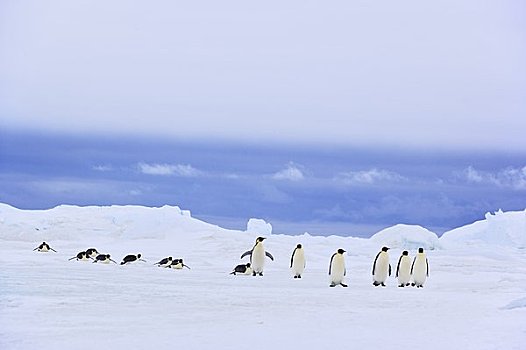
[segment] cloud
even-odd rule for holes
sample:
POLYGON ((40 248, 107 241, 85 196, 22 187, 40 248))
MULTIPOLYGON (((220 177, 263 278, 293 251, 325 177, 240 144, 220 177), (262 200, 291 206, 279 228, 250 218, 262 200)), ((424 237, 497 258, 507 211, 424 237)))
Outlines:
POLYGON ((111 165, 105 164, 103 165, 97 165, 92 167, 93 170, 102 172, 106 172, 113 171, 113 167, 111 165))
POLYGON ((305 177, 303 173, 300 168, 296 165, 294 163, 290 162, 285 169, 282 170, 272 175, 272 178, 276 180, 280 180, 299 181, 303 180, 305 177))
POLYGON ((519 168, 509 167, 493 172, 484 171, 478 170, 471 166, 470 166, 457 175, 460 177, 471 183, 484 184, 491 184, 499 187, 510 188, 517 190, 526 190, 526 166, 519 168))
POLYGON ((151 164, 145 163, 139 163, 138 168, 141 173, 151 175, 169 176, 192 177, 196 177, 204 175, 204 172, 195 168, 190 165, 178 164, 161 164, 155 163, 151 164))
POLYGON ((400 182, 408 180, 403 176, 395 172, 380 169, 373 168, 373 169, 362 171, 352 171, 339 173, 335 178, 335 180, 340 181, 348 185, 364 184, 368 185, 373 184, 380 182, 400 182))

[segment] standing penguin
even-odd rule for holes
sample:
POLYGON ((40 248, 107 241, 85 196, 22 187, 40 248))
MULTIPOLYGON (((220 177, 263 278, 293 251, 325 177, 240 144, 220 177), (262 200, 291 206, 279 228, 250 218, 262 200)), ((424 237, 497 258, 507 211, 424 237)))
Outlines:
POLYGON ((380 285, 385 286, 385 282, 387 277, 391 275, 391 266, 389 262, 389 256, 388 252, 389 248, 384 246, 380 252, 377 255, 374 261, 373 266, 372 272, 373 278, 373 285, 378 286, 380 285))
POLYGON ((86 252, 82 251, 75 256, 67 260, 70 261, 76 259, 78 261, 85 261, 89 260, 89 258, 86 254, 86 252))
POLYGON ((146 262, 145 260, 141 259, 141 254, 136 254, 138 255, 128 255, 124 257, 122 262, 120 264, 122 265, 136 261, 141 261, 146 262))
POLYGON ((294 278, 300 278, 303 273, 306 264, 305 259, 304 249, 303 249, 301 244, 297 244, 297 245, 292 254, 290 268, 291 268, 294 275, 294 278))
POLYGON ((403 251, 398 261, 396 273, 396 277, 398 278, 398 286, 401 287, 410 286, 411 270, 411 259, 408 254, 408 251, 403 251))
POLYGON ((237 265, 234 269, 230 274, 236 275, 239 274, 247 275, 251 275, 253 271, 252 272, 251 264, 249 263, 245 264, 243 264, 237 265))
POLYGON ((106 264, 109 264, 110 261, 116 264, 118 263, 111 259, 110 254, 100 254, 98 255, 97 255, 94 262, 92 263, 98 263, 98 262, 106 264))
POLYGON ((343 287, 348 287, 348 285, 343 283, 344 277, 346 275, 345 260, 343 255, 346 251, 342 249, 338 249, 338 251, 332 255, 330 262, 329 269, 330 283, 331 281, 330 287, 334 287, 340 285, 343 287))
POLYGON ((412 285, 418 288, 423 288, 426 279, 429 275, 429 270, 428 261, 423 248, 419 248, 418 252, 415 257, 412 264, 411 269, 411 273, 413 281, 412 285))
POLYGON ((40 252, 49 252, 50 250, 54 252, 58 252, 56 250, 52 248, 45 242, 39 245, 39 246, 32 250, 34 251, 36 250, 40 252))
POLYGON ((162 259, 158 262, 154 264, 160 267, 170 267, 170 266, 172 263, 173 258, 170 256, 171 257, 164 258, 162 259))
POLYGON ((260 275, 258 276, 263 276, 263 270, 265 262, 265 256, 269 257, 273 262, 274 258, 269 252, 266 252, 262 242, 267 238, 262 237, 258 237, 252 250, 246 252, 241 255, 241 259, 247 255, 250 255, 250 261, 253 271, 253 276, 260 275))

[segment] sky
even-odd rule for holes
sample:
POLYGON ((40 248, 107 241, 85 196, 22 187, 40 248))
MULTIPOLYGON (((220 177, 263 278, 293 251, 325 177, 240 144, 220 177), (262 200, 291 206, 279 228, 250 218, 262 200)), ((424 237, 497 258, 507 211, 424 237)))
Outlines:
POLYGON ((397 222, 419 223, 440 230, 481 218, 486 210, 525 209, 526 123, 526 5, 520 1, 445 1, 441 3, 344 1, 325 2, 167 1, 49 1, 2 1, 0 5, 0 201, 24 208, 40 208, 63 204, 105 204, 178 205, 208 219, 238 228, 251 216, 268 218, 279 231, 365 234, 397 222))

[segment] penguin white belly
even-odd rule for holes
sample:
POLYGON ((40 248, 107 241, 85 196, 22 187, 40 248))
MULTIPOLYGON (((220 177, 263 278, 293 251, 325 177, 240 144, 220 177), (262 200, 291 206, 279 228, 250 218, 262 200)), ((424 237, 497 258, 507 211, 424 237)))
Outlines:
POLYGON ((262 245, 258 244, 253 250, 251 254, 251 266, 252 268, 255 273, 259 273, 263 272, 264 265, 265 261, 265 251, 262 245))
POLYGON ((411 258, 407 256, 403 256, 400 262, 398 273, 398 281, 400 285, 405 285, 410 282, 411 274, 410 275, 411 267, 411 258))
POLYGON ((413 282, 417 285, 422 285, 425 283, 427 275, 427 268, 426 259, 417 257, 414 264, 413 269, 413 282))
POLYGON ((41 248, 37 251, 42 252, 49 252, 49 249, 45 246, 41 248))
POLYGON ((302 275, 304 271, 305 265, 305 258, 303 250, 297 250, 295 254, 294 253, 294 257, 292 265, 292 271, 294 275, 302 275))
POLYGON ((381 283, 385 282, 387 278, 389 270, 389 259, 387 254, 385 254, 381 253, 376 262, 375 268, 375 272, 373 277, 374 281, 381 283))
POLYGON ((344 278, 345 272, 345 262, 343 256, 338 256, 338 255, 333 258, 333 260, 331 266, 331 272, 330 279, 331 283, 338 284, 342 283, 344 278))
POLYGON ((249 268, 247 268, 245 272, 242 274, 247 275, 251 275, 253 274, 253 270, 250 266, 249 268))

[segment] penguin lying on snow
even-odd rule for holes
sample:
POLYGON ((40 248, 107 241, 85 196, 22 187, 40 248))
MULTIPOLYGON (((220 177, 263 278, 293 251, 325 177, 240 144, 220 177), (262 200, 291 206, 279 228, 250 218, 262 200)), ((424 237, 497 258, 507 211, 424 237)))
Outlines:
POLYGON ((170 257, 164 258, 158 262, 154 264, 160 267, 168 267, 172 264, 172 260, 173 260, 171 256, 170 257))
POLYGON ((184 264, 183 259, 174 259, 172 262, 168 267, 174 269, 181 269, 184 267, 190 269, 190 267, 184 264))
POLYGON ((147 262, 143 259, 141 259, 141 255, 140 253, 136 255, 128 255, 123 258, 123 260, 120 264, 122 265, 136 261, 140 261, 147 262))
POLYGON ((267 238, 262 237, 258 237, 252 250, 247 251, 241 255, 241 259, 246 256, 250 254, 250 261, 253 271, 253 276, 260 275, 258 276, 263 276, 263 271, 265 260, 265 256, 269 257, 273 262, 274 258, 269 252, 266 252, 262 242, 267 238))
POLYGON ((85 251, 80 251, 76 256, 69 259, 67 260, 70 261, 76 259, 78 261, 88 261, 90 258, 86 253, 85 251))
POLYGON ((87 257, 92 258, 96 258, 99 253, 96 248, 90 248, 86 250, 86 253, 87 257))
POLYGON ((56 250, 52 248, 45 242, 44 242, 38 246, 34 249, 33 250, 33 251, 46 252, 50 251, 57 252, 56 250))
POLYGON ((110 254, 99 254, 95 259, 94 263, 100 262, 101 263, 109 264, 110 261, 116 264, 117 264, 112 258, 111 260, 110 254))
POLYGON ((236 275, 239 274, 247 275, 251 275, 253 271, 252 272, 251 264, 249 263, 245 264, 243 264, 237 265, 234 269, 230 274, 236 275))
POLYGON ((345 260, 343 255, 346 251, 343 249, 338 249, 336 253, 333 254, 330 261, 329 270, 330 281, 331 281, 330 287, 334 287, 340 285, 343 287, 348 287, 348 285, 343 283, 344 277, 346 275, 345 260))

